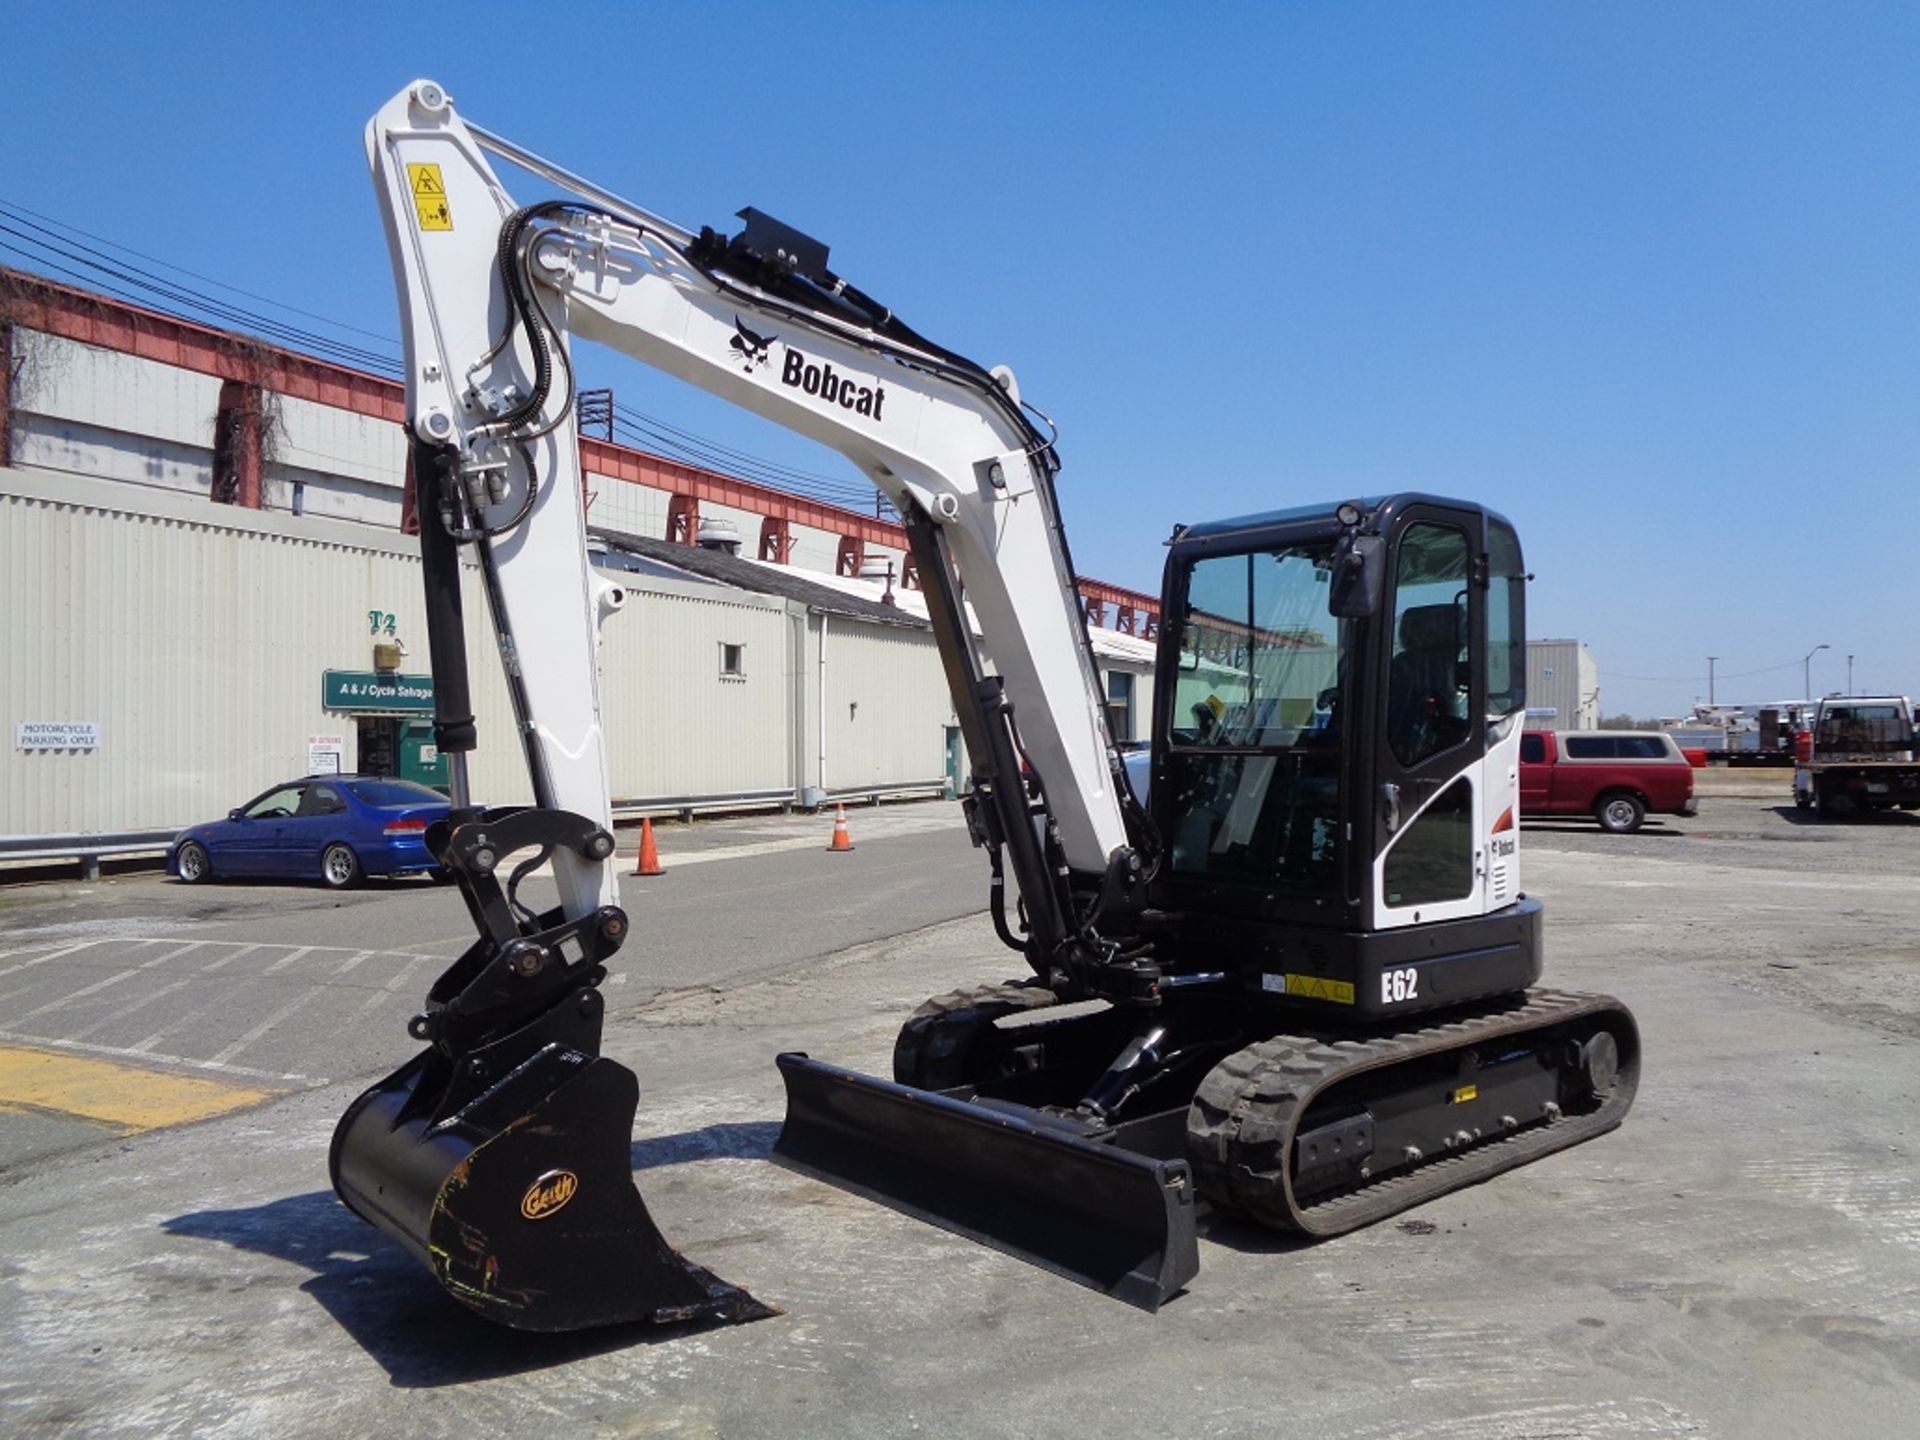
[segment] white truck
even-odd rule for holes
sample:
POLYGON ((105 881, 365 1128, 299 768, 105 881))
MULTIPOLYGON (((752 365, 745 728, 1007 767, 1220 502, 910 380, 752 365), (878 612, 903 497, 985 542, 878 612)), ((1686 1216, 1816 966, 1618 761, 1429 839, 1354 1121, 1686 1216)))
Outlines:
POLYGON ((1894 808, 1920 810, 1920 762, 1916 753, 1913 702, 1906 696, 1831 696, 1819 701, 1810 726, 1796 736, 1794 798, 1799 809, 1815 808, 1823 818, 1849 818, 1868 811, 1894 808))

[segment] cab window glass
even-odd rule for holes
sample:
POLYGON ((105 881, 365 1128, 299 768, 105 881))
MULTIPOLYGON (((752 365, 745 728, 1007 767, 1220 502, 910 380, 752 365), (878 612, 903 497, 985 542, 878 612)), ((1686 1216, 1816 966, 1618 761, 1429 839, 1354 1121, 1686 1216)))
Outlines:
POLYGON ((1494 520, 1488 526, 1487 661, 1487 714, 1493 719, 1518 711, 1525 706, 1526 644, 1524 610, 1526 580, 1518 538, 1510 526, 1494 520))
POLYGON ((1471 729, 1468 716, 1470 678, 1467 647, 1467 583, 1469 551, 1465 532, 1452 527, 1423 523, 1409 526, 1402 536, 1395 578, 1395 599, 1388 692, 1388 733, 1390 748, 1402 765, 1411 767, 1465 740, 1471 729))
POLYGON ((1462 898, 1473 892, 1473 795, 1470 781, 1463 776, 1439 795, 1412 822, 1387 853, 1382 873, 1386 905, 1399 908, 1462 898))
POLYGON ((1325 741, 1336 718, 1334 701, 1340 677, 1340 623, 1329 611, 1331 540, 1271 551, 1215 556, 1200 560, 1190 570, 1179 642, 1179 664, 1170 733, 1173 744, 1274 750, 1325 741))
POLYGON ((1536 733, 1524 734, 1521 739, 1520 758, 1524 763, 1542 763, 1545 759, 1544 739, 1536 733))

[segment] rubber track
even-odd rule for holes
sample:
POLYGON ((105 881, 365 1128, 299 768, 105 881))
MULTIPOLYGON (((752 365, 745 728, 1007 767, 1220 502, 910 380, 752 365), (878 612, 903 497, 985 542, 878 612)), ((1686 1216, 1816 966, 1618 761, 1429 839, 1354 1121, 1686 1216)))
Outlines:
POLYGON ((1223 1060, 1204 1079, 1188 1112, 1188 1154, 1202 1195, 1268 1226, 1323 1238, 1361 1228, 1416 1205, 1605 1133, 1619 1125, 1634 1098, 1639 1068, 1638 1041, 1630 1014, 1612 997, 1531 989, 1519 1004, 1397 1034, 1355 1039, 1281 1035, 1248 1047, 1223 1060), (1385 1179, 1302 1207, 1293 1198, 1290 1159, 1297 1122, 1321 1091, 1362 1073, 1420 1058, 1439 1051, 1503 1039, 1611 1011, 1625 1019, 1619 1077, 1597 1109, 1448 1152, 1385 1179))
POLYGON ((1042 1009, 1060 1003, 1057 995, 1033 979, 969 987, 930 999, 915 1010, 897 1036, 893 1059, 895 1081, 930 1089, 941 1089, 964 1082, 965 1055, 980 1028, 1006 1015, 1042 1009))

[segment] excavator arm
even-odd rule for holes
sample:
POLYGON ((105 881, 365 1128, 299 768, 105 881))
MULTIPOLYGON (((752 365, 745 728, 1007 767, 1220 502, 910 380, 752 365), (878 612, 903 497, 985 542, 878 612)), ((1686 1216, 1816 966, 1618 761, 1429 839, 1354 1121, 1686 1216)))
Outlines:
POLYGON ((1149 954, 1102 940, 1099 918, 1133 902, 1155 854, 1151 828, 1128 788, 1113 745, 1053 492, 1057 454, 1005 368, 989 371, 923 338, 827 268, 827 247, 750 209, 738 236, 691 231, 643 211, 463 120, 440 85, 422 79, 395 97, 370 122, 365 140, 400 293, 440 748, 450 761, 452 816, 429 840, 459 883, 480 938, 436 983, 409 1030, 428 1050, 358 1100, 336 1130, 331 1169, 343 1200, 412 1249, 456 1296, 496 1319, 528 1328, 566 1328, 627 1318, 748 1318, 764 1308, 667 1249, 623 1169, 634 1104, 632 1075, 599 1055, 600 983, 629 926, 619 904, 596 667, 596 626, 622 599, 586 562, 571 340, 594 339, 841 451, 902 513, 975 773, 968 826, 992 859, 992 909, 999 933, 1055 989, 1150 1006, 1159 977, 1149 954), (463 550, 477 562, 528 768, 533 806, 492 812, 473 806, 465 764, 478 739, 469 697, 461 577, 463 550), (532 170, 567 196, 521 207, 494 174, 489 153, 532 170), (559 904, 538 915, 518 898, 520 880, 549 864, 559 904), (616 1229, 629 1241, 617 1265, 587 1243, 616 1229), (1019 887, 1019 922, 1008 921, 1002 852, 1019 887))
MULTIPOLYGON (((561 620, 591 604, 595 583, 582 552, 570 339, 591 338, 841 451, 890 499, 907 522, 978 782, 975 833, 994 852, 1008 848, 1031 930, 1022 942, 1041 973, 1065 966, 1098 977, 1097 916, 1139 878, 1155 847, 1116 760, 1053 491, 1057 458, 1004 367, 990 372, 926 340, 826 268, 827 247, 751 209, 737 237, 693 232, 625 203, 462 120, 440 87, 421 80, 384 107, 368 128, 368 153, 402 290, 410 430, 437 453, 438 507, 454 535, 480 548, 540 804, 607 819, 592 646, 582 625, 561 620), (486 159, 491 149, 576 192, 569 199, 516 208, 486 159), (538 648, 514 638, 539 633, 538 648)), ((571 915, 588 904, 587 880, 569 864, 562 897, 571 915)))

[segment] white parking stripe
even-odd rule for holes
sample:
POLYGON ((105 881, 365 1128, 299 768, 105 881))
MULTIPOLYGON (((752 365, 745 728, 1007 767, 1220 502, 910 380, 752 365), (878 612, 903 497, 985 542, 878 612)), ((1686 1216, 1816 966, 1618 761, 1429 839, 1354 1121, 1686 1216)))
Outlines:
MULTIPOLYGON (((262 973, 270 975, 283 971, 303 957, 313 952, 318 946, 302 946, 295 949, 281 959, 268 966, 262 973)), ((324 947, 329 949, 343 947, 324 947)))
POLYGON ((230 944, 238 946, 231 953, 215 960, 202 967, 200 973, 204 974, 215 972, 254 951, 264 947, 258 943, 222 942, 209 943, 230 944))
POLYGON ((371 957, 376 952, 364 950, 352 956, 334 972, 336 977, 347 974, 371 957))
POLYGON ((74 1041, 80 1040, 100 1029, 123 1018, 165 996, 186 987, 194 981, 190 976, 161 987, 71 1034, 64 1038, 74 1041))
MULTIPOLYGON (((89 940, 66 946, 35 958, 0 970, 0 977, 45 964, 73 953, 104 942, 100 940, 89 940)), ((134 943, 156 943, 158 942, 139 941, 134 943)))
POLYGON ((317 989, 307 989, 212 1057, 212 1064, 223 1064, 244 1051, 315 998, 318 993, 317 989))
POLYGON ((26 1019, 58 1009, 106 989, 113 985, 134 977, 140 972, 136 969, 119 972, 95 984, 87 986, 14 1017, 16 1021, 26 1019))
MULTIPOLYGON (((398 992, 421 963, 435 960, 439 957, 427 955, 414 955, 409 958, 409 962, 387 981, 383 988, 389 992, 398 992)), ((450 962, 440 961, 444 964, 450 962)))
POLYGON ((150 969, 178 956, 199 948, 207 942, 199 941, 190 941, 151 959, 143 962, 135 968, 142 970, 150 969))
POLYGON ((394 997, 388 989, 378 989, 373 991, 355 1014, 354 1020, 357 1024, 394 997))
POLYGON ((320 1086, 330 1083, 327 1079, 291 1073, 272 1072, 251 1067, 227 1064, 220 1061, 138 1051, 127 1047, 113 1047, 0 1031, 0 1041, 107 1057, 141 1059, 165 1065, 212 1071, 247 1078, 320 1086))

